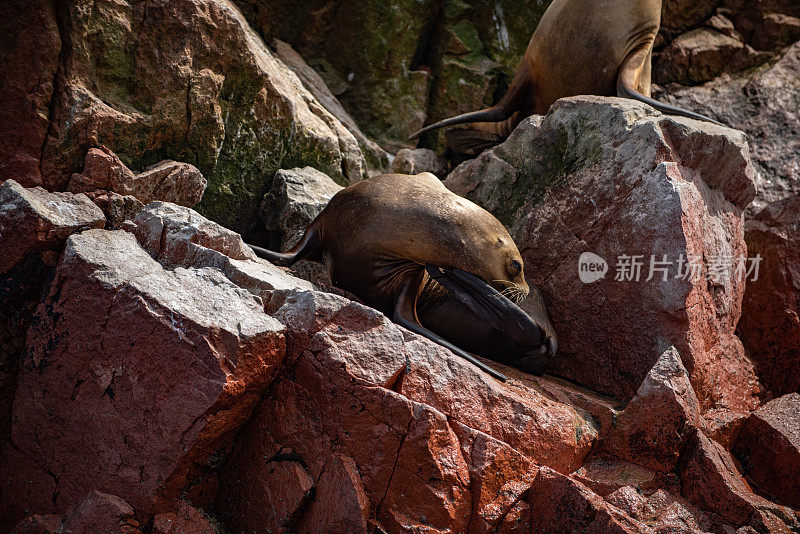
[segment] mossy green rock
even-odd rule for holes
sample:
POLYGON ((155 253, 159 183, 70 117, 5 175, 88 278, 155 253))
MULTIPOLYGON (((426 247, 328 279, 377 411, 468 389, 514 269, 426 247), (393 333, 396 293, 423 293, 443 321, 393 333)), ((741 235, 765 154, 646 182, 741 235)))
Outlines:
POLYGON ((354 136, 309 93, 291 70, 276 60, 233 3, 225 0, 123 1, 101 0, 78 0, 60 8, 61 34, 66 36, 60 75, 42 165, 45 184, 53 189, 63 185, 71 173, 79 170, 88 147, 106 145, 134 170, 167 158, 195 164, 209 180, 205 196, 197 209, 205 215, 239 232, 248 232, 257 224, 257 208, 277 169, 308 165, 318 169, 342 184, 358 181, 366 175, 366 161, 354 136))

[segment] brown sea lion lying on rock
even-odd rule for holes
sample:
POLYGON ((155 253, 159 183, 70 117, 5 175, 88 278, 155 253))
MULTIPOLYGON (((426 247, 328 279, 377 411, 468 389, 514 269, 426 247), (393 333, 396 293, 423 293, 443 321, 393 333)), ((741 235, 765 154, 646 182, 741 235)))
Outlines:
POLYGON ((508 232, 495 217, 475 204, 450 192, 437 177, 428 172, 414 176, 395 174, 375 176, 339 191, 309 226, 300 242, 285 254, 254 247, 256 254, 274 263, 287 266, 303 259, 324 263, 333 286, 350 292, 367 304, 381 311, 399 324, 448 348, 497 378, 506 378, 472 356, 467 351, 541 375, 546 358, 556 352, 556 339, 541 300, 535 300, 533 317, 517 306, 530 292, 524 276, 522 258, 508 232))

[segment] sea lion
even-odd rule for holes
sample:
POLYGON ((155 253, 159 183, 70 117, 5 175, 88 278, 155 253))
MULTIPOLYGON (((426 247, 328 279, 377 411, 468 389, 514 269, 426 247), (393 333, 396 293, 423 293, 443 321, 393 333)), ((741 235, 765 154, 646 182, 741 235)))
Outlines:
POLYGON ((498 104, 490 108, 453 117, 428 126, 411 136, 412 140, 426 132, 452 125, 471 123, 468 128, 448 131, 448 144, 457 152, 472 155, 498 143, 508 136, 521 121, 532 114, 544 115, 555 101, 561 98, 580 95, 617 96, 642 101, 664 113, 679 115, 720 124, 711 118, 651 99, 651 71, 653 44, 660 28, 662 0, 554 0, 545 12, 530 41, 521 64, 508 91, 498 104))
POLYGON ((520 253, 504 226, 491 214, 473 203, 452 193, 433 174, 424 173, 414 176, 394 174, 371 177, 339 191, 308 227, 299 243, 285 254, 252 247, 257 255, 279 265, 290 265, 302 259, 324 263, 333 286, 349 291, 368 305, 381 311, 397 323, 444 346, 501 380, 505 377, 473 357, 467 350, 506 363, 537 363, 539 369, 543 360, 557 349, 552 327, 539 316, 539 324, 513 302, 522 300, 529 294, 520 253))

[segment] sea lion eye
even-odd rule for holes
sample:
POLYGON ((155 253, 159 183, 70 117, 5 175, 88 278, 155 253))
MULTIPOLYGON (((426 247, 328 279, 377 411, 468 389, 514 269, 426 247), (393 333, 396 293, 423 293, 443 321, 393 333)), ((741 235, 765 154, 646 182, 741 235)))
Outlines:
POLYGON ((510 273, 514 276, 518 275, 522 270, 523 266, 522 265, 517 259, 511 261, 509 269, 510 273))

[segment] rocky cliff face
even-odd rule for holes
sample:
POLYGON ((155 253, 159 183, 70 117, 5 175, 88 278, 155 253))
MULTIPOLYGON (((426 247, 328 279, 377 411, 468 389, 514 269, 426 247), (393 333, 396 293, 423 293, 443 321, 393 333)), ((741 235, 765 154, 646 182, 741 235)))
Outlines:
POLYGON ((217 0, 54 2, 9 2, 0 37, 0 452, 0 530, 20 533, 425 532, 787 532, 800 530, 799 269, 796 159, 797 9, 794 2, 667 1, 655 69, 665 97, 716 117, 743 131, 661 115, 645 105, 618 99, 579 97, 559 101, 546 116, 526 119, 505 143, 447 173, 446 162, 429 150, 403 150, 390 165, 400 172, 436 171, 451 189, 486 207, 506 224, 524 256, 529 280, 543 291, 561 348, 541 378, 503 367, 504 384, 328 285, 320 266, 301 264, 292 272, 258 259, 242 239, 287 248, 341 187, 388 167, 390 155, 422 121, 488 104, 503 90, 547 2, 286 2, 217 0))

